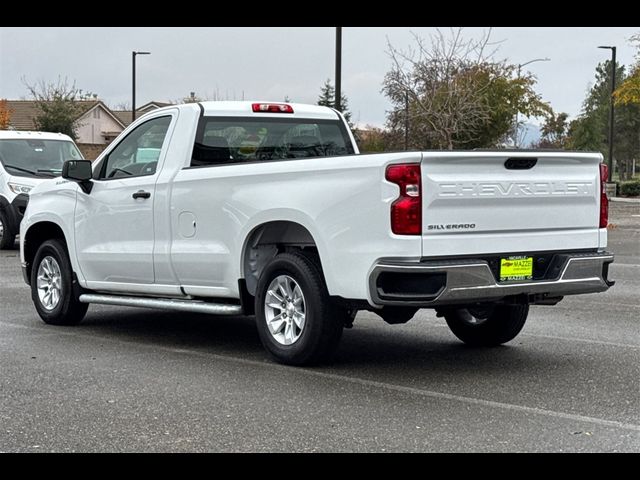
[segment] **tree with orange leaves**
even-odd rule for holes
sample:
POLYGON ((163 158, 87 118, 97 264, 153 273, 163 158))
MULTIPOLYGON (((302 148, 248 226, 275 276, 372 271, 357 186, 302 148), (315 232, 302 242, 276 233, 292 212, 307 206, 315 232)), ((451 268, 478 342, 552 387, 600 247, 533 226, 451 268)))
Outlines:
POLYGON ((12 111, 8 108, 6 99, 0 99, 0 130, 5 130, 9 128, 9 125, 12 111))

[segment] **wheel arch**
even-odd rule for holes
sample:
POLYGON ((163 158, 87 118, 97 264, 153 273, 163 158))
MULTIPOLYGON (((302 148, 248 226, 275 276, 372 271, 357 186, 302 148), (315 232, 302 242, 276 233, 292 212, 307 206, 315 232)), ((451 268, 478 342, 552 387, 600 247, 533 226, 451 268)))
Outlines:
POLYGON ((272 220, 257 225, 248 234, 244 242, 241 255, 241 273, 246 285, 249 294, 255 296, 258 279, 265 266, 279 253, 292 249, 315 250, 322 265, 317 242, 309 229, 300 223, 289 220, 272 220))
POLYGON ((24 261, 27 271, 28 278, 31 278, 31 271, 36 253, 39 247, 46 241, 52 239, 58 239, 63 241, 69 253, 69 251, 67 239, 61 227, 57 224, 51 221, 41 221, 30 226, 26 232, 23 242, 24 261))

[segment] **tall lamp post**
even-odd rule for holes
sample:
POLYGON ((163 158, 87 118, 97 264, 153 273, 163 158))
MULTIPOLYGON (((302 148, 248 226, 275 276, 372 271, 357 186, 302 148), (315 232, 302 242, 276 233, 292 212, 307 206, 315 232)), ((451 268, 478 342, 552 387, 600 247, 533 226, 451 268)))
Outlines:
POLYGON ((132 122, 135 121, 136 103, 136 55, 150 55, 151 52, 132 51, 132 122))
POLYGON ((609 145, 608 172, 608 177, 607 181, 611 183, 613 172, 613 155, 614 133, 614 103, 613 94, 616 88, 616 46, 597 46, 601 49, 610 49, 612 53, 611 64, 611 92, 610 101, 609 124, 608 141, 609 145))
MULTIPOLYGON (((516 109, 515 119, 514 138, 514 147, 518 149, 518 132, 519 128, 518 123, 519 111, 518 113, 519 104, 516 109)), ((522 78, 521 77, 521 68, 529 64, 536 62, 550 61, 550 58, 546 57, 544 58, 540 58, 531 60, 527 62, 517 65, 518 69, 518 79, 522 78)))
POLYGON ((342 27, 336 27, 336 39, 335 68, 335 109, 341 112, 341 61, 342 39, 342 27))

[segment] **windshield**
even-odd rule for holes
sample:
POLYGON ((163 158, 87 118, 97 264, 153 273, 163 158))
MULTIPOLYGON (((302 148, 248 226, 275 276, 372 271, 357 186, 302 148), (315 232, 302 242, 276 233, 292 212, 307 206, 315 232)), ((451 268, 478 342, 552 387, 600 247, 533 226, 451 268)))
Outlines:
POLYGON ((29 177, 33 176, 42 177, 49 177, 61 175, 62 165, 66 160, 82 159, 82 155, 73 142, 62 140, 46 140, 30 139, 0 139, 0 161, 6 171, 12 175, 29 177))

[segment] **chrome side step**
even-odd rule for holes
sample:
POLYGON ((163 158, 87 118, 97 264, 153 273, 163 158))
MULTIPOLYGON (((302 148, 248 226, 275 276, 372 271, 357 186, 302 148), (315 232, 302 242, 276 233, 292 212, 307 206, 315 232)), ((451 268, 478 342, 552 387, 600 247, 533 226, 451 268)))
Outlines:
POLYGON ((209 303, 208 302, 172 299, 121 296, 115 295, 93 294, 82 294, 79 298, 79 302, 112 305, 174 310, 186 312, 204 313, 218 315, 242 315, 242 307, 238 305, 209 303))

